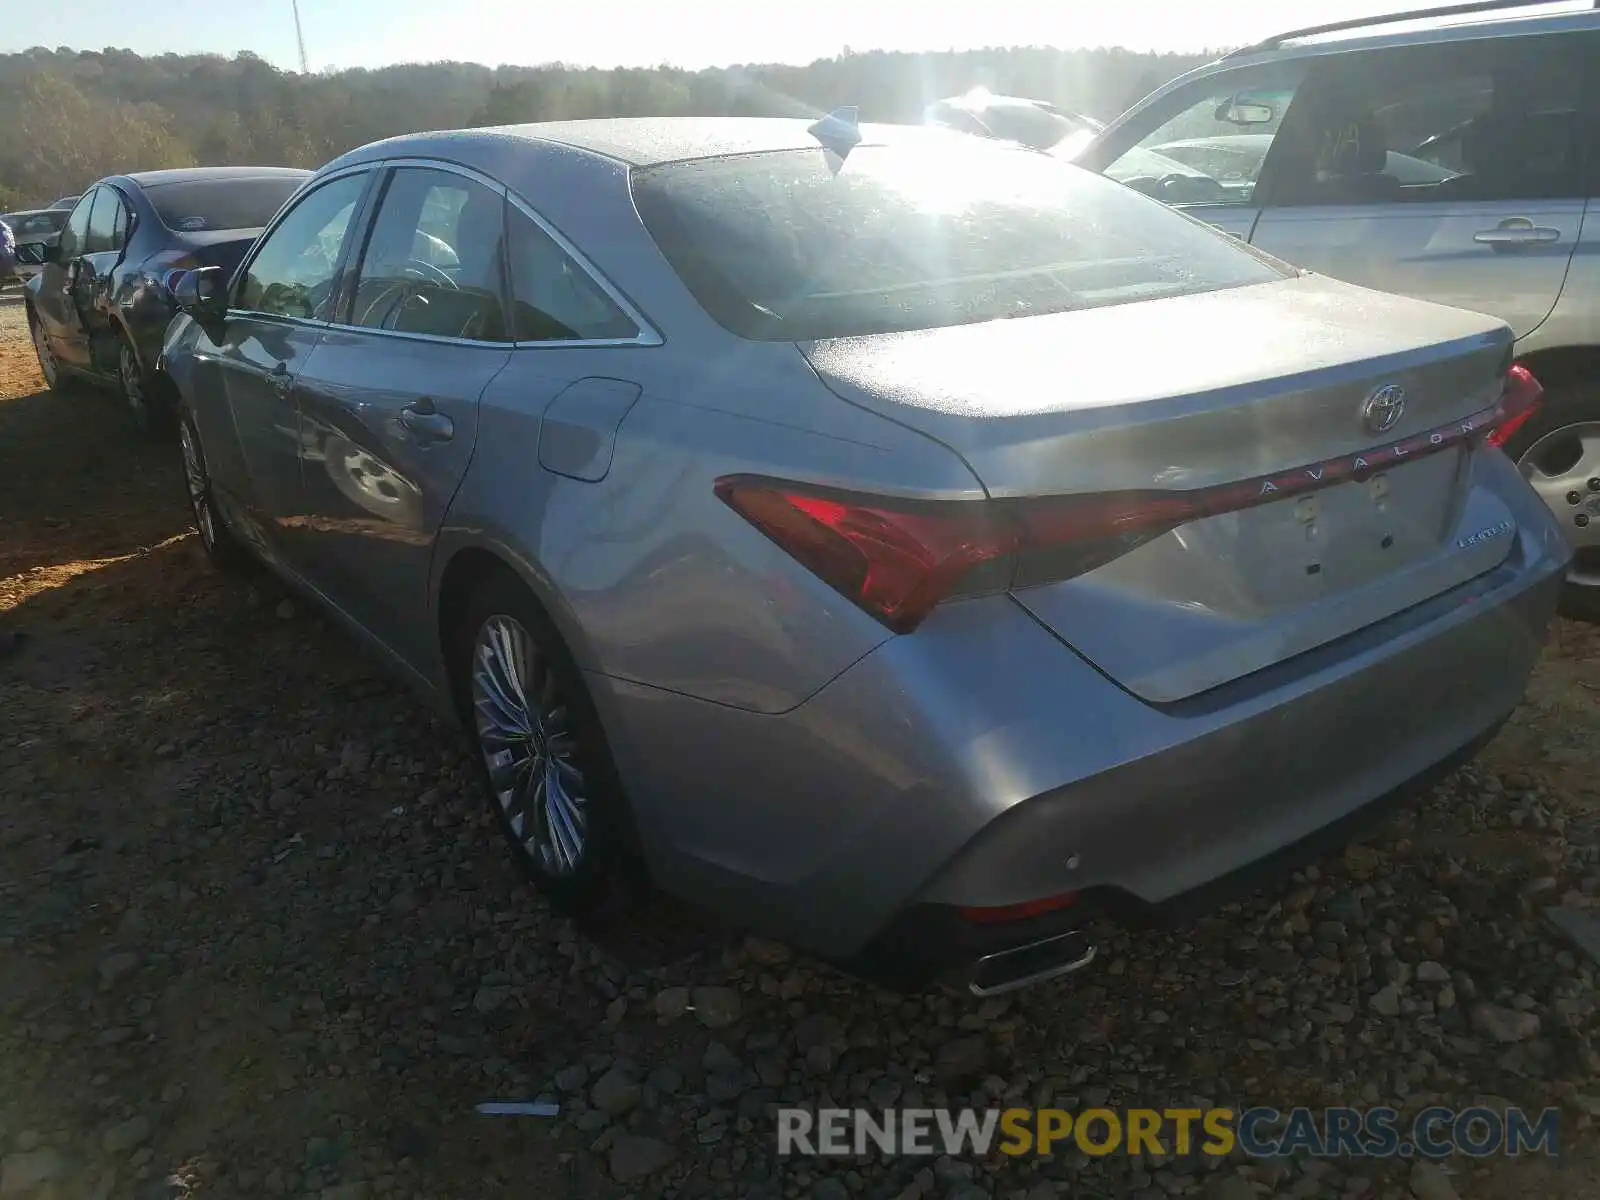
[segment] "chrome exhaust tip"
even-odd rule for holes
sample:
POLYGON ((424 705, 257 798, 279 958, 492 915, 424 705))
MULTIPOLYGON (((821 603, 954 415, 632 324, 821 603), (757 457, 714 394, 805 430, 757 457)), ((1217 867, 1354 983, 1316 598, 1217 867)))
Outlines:
POLYGON ((978 958, 973 965, 968 982, 968 992, 977 997, 996 996, 1071 973, 1089 965, 1096 957, 1096 949, 1083 931, 1073 930, 978 958))

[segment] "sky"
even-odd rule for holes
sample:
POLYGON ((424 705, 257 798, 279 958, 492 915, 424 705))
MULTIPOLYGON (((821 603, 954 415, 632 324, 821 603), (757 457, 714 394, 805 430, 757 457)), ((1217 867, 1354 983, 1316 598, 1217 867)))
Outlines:
MULTIPOLYGON (((311 70, 447 59, 526 66, 555 61, 604 67, 672 64, 691 68, 758 62, 805 62, 851 49, 942 50, 1014 45, 1121 46, 1136 50, 1195 51, 1242 44, 1296 26, 1442 4, 1442 0, 1137 0, 815 0, 779 5, 767 0, 588 0, 569 4, 535 0, 298 0, 311 70)), ((0 51, 37 45, 97 49, 113 44, 142 54, 251 51, 281 68, 298 68, 292 0, 162 0, 131 22, 127 0, 76 0, 64 6, 32 1, 16 4, 0 26, 0 51)))

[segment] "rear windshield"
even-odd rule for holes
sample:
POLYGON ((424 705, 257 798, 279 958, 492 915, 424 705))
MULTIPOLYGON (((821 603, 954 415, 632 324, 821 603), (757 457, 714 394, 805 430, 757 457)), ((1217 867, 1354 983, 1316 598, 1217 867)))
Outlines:
POLYGON ((858 147, 843 164, 818 148, 676 162, 635 171, 632 188, 641 218, 680 278, 715 319, 741 337, 763 340, 804 340, 926 328, 1088 308, 1240 286, 1282 278, 1284 272, 1221 234, 1129 189, 1053 158, 982 139, 952 137, 940 145, 858 147))
POLYGON ((264 176, 193 180, 147 186, 144 190, 164 225, 175 231, 190 232, 260 228, 266 225, 285 200, 302 185, 304 178, 290 176, 264 176))

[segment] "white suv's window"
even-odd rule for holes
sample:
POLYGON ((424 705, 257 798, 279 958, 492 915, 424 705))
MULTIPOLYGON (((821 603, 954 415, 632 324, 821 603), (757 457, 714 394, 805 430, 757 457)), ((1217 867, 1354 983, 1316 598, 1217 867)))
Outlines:
POLYGON ((1103 169, 1107 176, 1171 204, 1251 204, 1262 167, 1298 90, 1298 70, 1293 67, 1263 75, 1259 72, 1234 72, 1216 77, 1201 88, 1176 93, 1151 116, 1161 123, 1103 169))
POLYGON ((1330 57, 1307 92, 1314 92, 1279 156, 1271 203, 1284 205, 1375 204, 1424 201, 1531 199, 1583 196, 1584 149, 1579 42, 1541 37, 1440 44, 1330 57))

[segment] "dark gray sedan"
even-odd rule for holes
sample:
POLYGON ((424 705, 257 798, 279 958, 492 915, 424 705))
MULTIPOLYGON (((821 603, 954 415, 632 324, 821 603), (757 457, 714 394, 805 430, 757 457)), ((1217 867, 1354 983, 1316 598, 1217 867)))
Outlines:
POLYGON ((153 374, 164 332, 174 312, 167 280, 174 271, 211 264, 230 271, 286 199, 311 175, 309 171, 280 167, 222 167, 156 171, 104 178, 86 191, 69 212, 56 240, 43 242, 40 268, 27 285, 27 317, 44 378, 52 388, 63 388, 83 378, 117 385, 133 417, 145 427, 164 428, 170 415, 164 383, 153 374))

